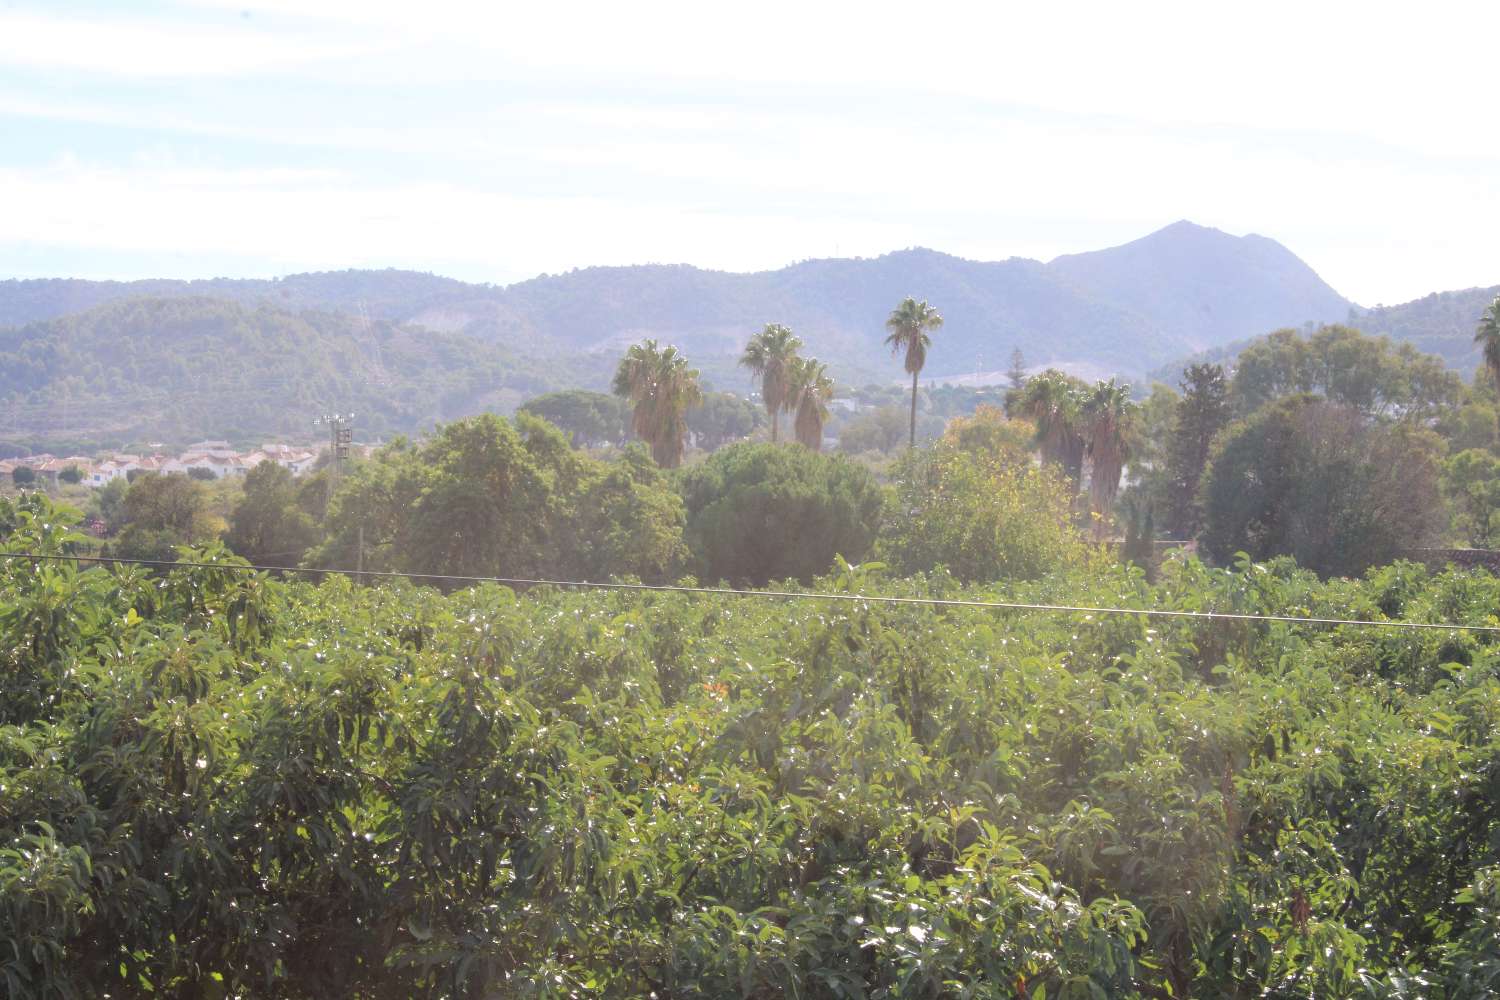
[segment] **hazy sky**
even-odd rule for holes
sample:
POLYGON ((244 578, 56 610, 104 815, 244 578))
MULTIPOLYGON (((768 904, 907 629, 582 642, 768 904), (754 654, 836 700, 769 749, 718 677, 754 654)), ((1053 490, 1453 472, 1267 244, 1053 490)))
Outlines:
POLYGON ((1499 4, 1325 3, 784 3, 459 3, 446 0, 198 0, 157 4, 0 1, 0 276, 258 276, 355 266, 399 266, 496 283, 593 264, 681 262, 743 271, 828 255, 867 256, 918 244, 978 259, 1041 257, 1121 243, 1178 219, 1278 238, 1345 294, 1364 304, 1402 301, 1436 290, 1500 282, 1499 4))

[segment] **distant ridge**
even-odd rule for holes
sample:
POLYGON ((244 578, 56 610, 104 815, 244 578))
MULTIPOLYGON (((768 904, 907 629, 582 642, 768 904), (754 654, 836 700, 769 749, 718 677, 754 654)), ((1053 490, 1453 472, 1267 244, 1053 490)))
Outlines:
POLYGON ((365 316, 469 336, 541 358, 610 353, 645 335, 676 342, 709 369, 730 374, 732 356, 748 335, 768 321, 787 323, 846 381, 899 376, 899 368, 882 348, 884 318, 898 300, 908 294, 934 302, 947 319, 925 374, 934 377, 1003 367, 1013 347, 1022 349, 1030 362, 1132 375, 1188 354, 1288 325, 1344 319, 1352 305, 1281 244, 1257 235, 1240 237, 1180 221, 1123 246, 1057 258, 1049 263, 1019 258, 981 263, 918 247, 868 259, 814 259, 771 271, 742 274, 660 265, 591 268, 500 286, 472 284, 410 271, 370 270, 299 274, 273 280, 99 282, 65 279, 0 282, 0 325, 15 325, 58 317, 125 298, 194 296, 365 316))

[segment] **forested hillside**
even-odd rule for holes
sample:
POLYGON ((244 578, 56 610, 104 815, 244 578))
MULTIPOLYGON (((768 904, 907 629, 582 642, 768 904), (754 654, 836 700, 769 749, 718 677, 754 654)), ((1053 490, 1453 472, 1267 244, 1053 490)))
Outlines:
POLYGON ((459 334, 439 333, 377 319, 368 321, 333 313, 295 313, 268 305, 191 297, 126 300, 101 306, 80 314, 0 331, 0 438, 70 440, 120 444, 145 440, 179 441, 215 437, 244 442, 275 434, 308 435, 313 419, 326 411, 358 412, 362 433, 372 437, 417 429, 488 408, 508 411, 529 396, 567 382, 578 370, 556 360, 543 364, 459 334))
POLYGON ((1472 371, 1481 361, 1480 351, 1474 341, 1474 332, 1482 314, 1500 294, 1500 285, 1436 293, 1402 304, 1355 311, 1352 315, 1353 322, 1369 333, 1389 336, 1393 339, 1410 342, 1421 351, 1442 357, 1451 366, 1464 371, 1472 371))
POLYGON ((1282 326, 1343 319, 1350 305, 1288 250, 1263 237, 1237 237, 1184 222, 1122 247, 1043 262, 1021 259, 981 263, 925 249, 906 250, 871 259, 810 260, 773 271, 739 274, 663 265, 591 268, 533 279, 502 288, 401 271, 352 271, 288 276, 274 281, 135 282, 13 281, 0 283, 0 326, 56 317, 106 301, 141 295, 209 296, 296 310, 310 308, 419 324, 437 331, 460 332, 529 354, 571 358, 582 352, 615 352, 629 342, 647 336, 677 343, 698 356, 705 372, 726 383, 731 369, 724 362, 748 333, 771 321, 789 325, 847 382, 900 376, 879 347, 888 302, 905 295, 942 302, 947 320, 945 349, 934 356, 931 376, 1001 368, 1014 347, 1034 362, 1096 373, 1137 373, 1188 353, 1282 326))

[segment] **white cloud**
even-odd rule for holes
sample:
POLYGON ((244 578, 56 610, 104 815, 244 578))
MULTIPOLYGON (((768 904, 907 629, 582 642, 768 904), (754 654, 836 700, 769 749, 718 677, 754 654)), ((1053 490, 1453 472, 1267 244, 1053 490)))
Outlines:
POLYGON ((383 46, 370 39, 353 40, 329 36, 273 34, 243 24, 203 25, 159 18, 128 20, 77 15, 66 17, 10 12, 0 13, 0 64, 49 71, 154 78, 237 76, 368 56, 381 51, 383 46))

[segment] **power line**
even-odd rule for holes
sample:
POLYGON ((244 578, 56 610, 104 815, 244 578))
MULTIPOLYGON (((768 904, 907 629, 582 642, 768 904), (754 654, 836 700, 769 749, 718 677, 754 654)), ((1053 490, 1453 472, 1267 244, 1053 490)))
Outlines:
POLYGON ((1399 628, 1500 633, 1500 626, 1398 621, 1384 621, 1204 611, 1191 611, 975 600, 724 588, 560 580, 306 567, 285 567, 242 564, 16 552, 0 554, 0 559, 18 558, 39 561, 67 561, 83 563, 136 565, 163 568, 198 568, 256 572, 303 573, 373 578, 415 579, 464 583, 492 583, 525 587, 549 586, 562 588, 695 594, 748 598, 820 600, 1055 613, 1097 615, 1128 615, 1185 619, 1216 620, 1378 628, 1399 628))

